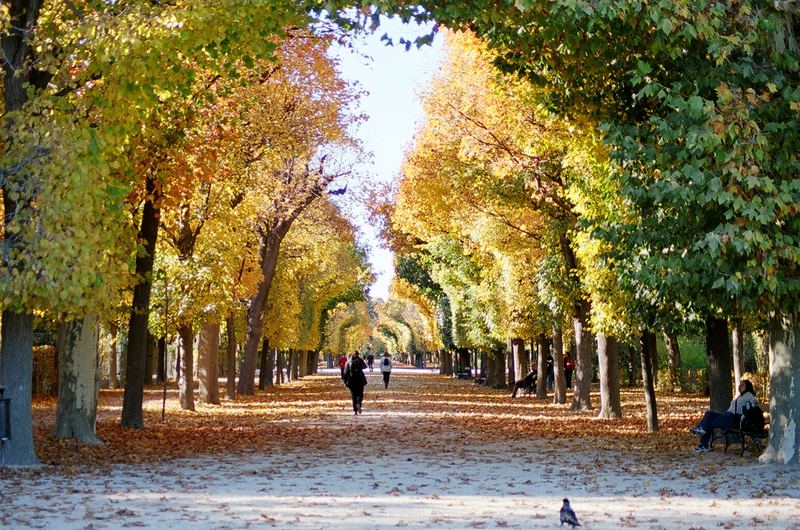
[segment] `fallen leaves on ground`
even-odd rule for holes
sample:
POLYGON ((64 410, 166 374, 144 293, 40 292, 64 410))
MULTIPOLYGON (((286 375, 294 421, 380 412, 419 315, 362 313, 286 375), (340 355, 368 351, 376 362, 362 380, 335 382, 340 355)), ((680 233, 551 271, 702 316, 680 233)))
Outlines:
MULTIPOLYGON (((33 406, 36 450, 40 460, 55 472, 68 473, 122 463, 156 463, 182 457, 256 451, 280 451, 288 446, 304 446, 310 450, 362 440, 413 439, 430 452, 459 453, 462 444, 441 432, 460 432, 460 438, 489 443, 506 439, 539 439, 580 441, 608 451, 660 455, 666 450, 686 450, 694 440, 688 432, 706 406, 707 397, 658 394, 660 432, 647 434, 642 390, 632 389, 622 391, 623 419, 597 420, 597 410, 571 411, 569 405, 557 405, 532 397, 510 398, 509 393, 442 376, 422 374, 394 375, 389 389, 382 388, 377 375, 371 375, 364 403, 364 415, 353 418, 348 391, 336 376, 311 376, 248 396, 238 396, 234 401, 223 399, 220 405, 198 404, 195 413, 179 409, 176 388, 167 391, 165 421, 161 421, 162 389, 149 388, 145 393, 144 408, 145 429, 130 429, 119 426, 123 390, 101 390, 96 433, 105 443, 99 446, 88 446, 50 436, 55 421, 55 398, 35 398, 33 406)), ((600 403, 596 392, 592 397, 594 404, 600 403)))

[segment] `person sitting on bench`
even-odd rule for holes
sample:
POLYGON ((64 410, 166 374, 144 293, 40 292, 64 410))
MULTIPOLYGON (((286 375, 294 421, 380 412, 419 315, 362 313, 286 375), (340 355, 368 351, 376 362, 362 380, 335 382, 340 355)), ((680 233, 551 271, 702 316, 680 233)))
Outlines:
POLYGON ((740 383, 738 389, 739 393, 731 402, 729 409, 724 413, 720 413, 712 411, 706 411, 698 426, 689 431, 700 436, 700 442, 698 447, 693 450, 696 452, 705 452, 709 450, 713 430, 717 428, 728 429, 738 429, 740 426, 740 418, 743 411, 747 408, 759 405, 755 392, 753 384, 749 380, 743 379, 740 383))
POLYGON ((537 378, 537 370, 534 368, 522 379, 516 381, 514 385, 513 391, 510 397, 515 398, 518 390, 521 389, 529 391, 535 387, 537 378))

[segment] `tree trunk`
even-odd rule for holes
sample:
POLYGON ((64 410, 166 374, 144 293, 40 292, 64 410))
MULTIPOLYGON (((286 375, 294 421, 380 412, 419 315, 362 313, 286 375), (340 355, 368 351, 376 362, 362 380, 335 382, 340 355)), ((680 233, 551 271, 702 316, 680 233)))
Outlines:
POLYGON ((281 243, 291 225, 291 220, 277 224, 274 229, 262 234, 260 245, 260 261, 261 277, 256 292, 249 300, 247 316, 247 324, 244 350, 239 372, 238 394, 254 395, 256 357, 263 330, 263 311, 274 275, 281 243))
POLYGON ((267 359, 270 348, 269 338, 263 337, 262 344, 259 367, 259 382, 258 386, 259 390, 264 390, 267 385, 267 380, 269 377, 270 381, 269 387, 271 384, 272 373, 268 373, 267 364, 268 364, 267 359))
POLYGON ((656 334, 644 329, 639 340, 640 347, 639 357, 642 363, 642 385, 644 389, 645 414, 647 418, 647 432, 654 432, 658 431, 658 407, 656 403, 656 391, 655 382, 653 378, 653 350, 656 346, 656 334))
POLYGON ((137 239, 142 243, 144 251, 137 254, 136 261, 136 277, 140 279, 134 289, 131 315, 129 320, 128 347, 126 359, 125 386, 121 419, 121 426, 131 428, 144 428, 142 407, 145 378, 145 358, 152 282, 151 282, 159 224, 160 209, 156 206, 160 200, 160 187, 156 185, 155 176, 149 175, 146 182, 146 199, 143 210, 141 225, 137 239))
POLYGON ((731 376, 732 368, 732 357, 729 345, 727 320, 714 317, 709 317, 706 321, 706 345, 710 402, 710 410, 723 413, 728 407, 733 395, 731 376))
POLYGON ((563 370, 563 341, 562 331, 559 324, 554 323, 552 334, 552 348, 554 360, 557 364, 553 402, 555 404, 566 404, 566 378, 563 370), (558 366, 562 367, 559 372, 558 366))
POLYGON ((236 361, 236 350, 237 346, 236 342, 235 323, 235 319, 233 314, 229 314, 226 320, 227 346, 226 351, 226 397, 231 400, 235 399, 236 361))
POLYGON ((591 355, 592 348, 590 335, 587 329, 589 320, 590 306, 587 301, 582 301, 577 307, 573 319, 576 351, 575 368, 574 374, 575 380, 572 410, 588 410, 592 408, 590 395, 592 374, 591 355))
POLYGON ((732 356, 734 376, 734 388, 738 388, 744 372, 743 365, 743 334, 741 320, 734 325, 732 332, 732 356))
POLYGON ((656 348, 655 334, 645 329, 642 333, 640 340, 641 349, 640 354, 642 375, 645 397, 646 413, 648 432, 657 432, 659 429, 657 411, 657 407, 653 374, 652 359, 652 350, 656 348))
POLYGON ((293 380, 293 364, 294 360, 293 355, 293 349, 289 349, 285 351, 286 369, 286 373, 285 382, 288 383, 293 380))
POLYGON ((769 349, 769 337, 767 332, 760 331, 753 334, 755 345, 755 351, 756 371, 761 374, 765 374, 769 373, 770 366, 769 349))
POLYGON ((194 337, 191 325, 183 323, 178 327, 178 349, 180 353, 181 363, 179 374, 179 400, 182 410, 195 411, 194 392, 194 354, 193 350, 194 346, 194 337))
POLYGON ((517 373, 515 363, 516 365, 516 360, 512 343, 513 338, 507 341, 506 368, 507 377, 506 382, 506 389, 511 390, 514 384, 517 379, 516 374, 517 373))
POLYGON ((299 379, 300 375, 300 369, 299 365, 300 361, 300 355, 298 350, 292 348, 291 352, 292 362, 292 380, 295 381, 299 379))
POLYGON ((765 452, 760 456, 760 461, 766 463, 775 463, 797 466, 800 462, 800 340, 800 315, 796 313, 776 313, 771 316, 769 323, 770 382, 771 391, 769 411, 770 417, 769 439, 765 452))
POLYGON ((198 396, 201 403, 214 404, 220 404, 218 364, 218 356, 220 337, 220 324, 217 322, 204 322, 200 330, 198 354, 198 368, 199 390, 198 396))
POLYGON ((33 336, 32 327, 33 319, 32 315, 15 313, 5 309, 2 313, 2 344, 0 348, 0 387, 4 387, 4 398, 10 398, 10 412, 11 434, 9 439, 0 443, 0 465, 13 466, 38 466, 39 462, 34 451, 32 419, 32 394, 33 356, 32 352, 33 336))
POLYGON ((670 385, 672 390, 682 387, 682 377, 679 376, 682 364, 679 344, 677 334, 664 329, 663 336, 667 352, 669 367, 670 385))
POLYGON ((59 367, 59 391, 54 432, 53 436, 57 438, 71 438, 88 445, 97 445, 103 443, 96 437, 96 418, 99 382, 98 371, 98 354, 99 332, 97 315, 88 315, 81 319, 77 319, 66 323, 66 339, 64 347, 60 352, 59 367))
POLYGON ((297 350, 298 361, 297 364, 297 378, 301 378, 308 375, 308 353, 306 349, 297 350))
POLYGON ((308 350, 308 374, 313 375, 317 374, 318 370, 319 358, 319 352, 312 350, 308 350))
POLYGON ((146 341, 145 373, 145 386, 152 384, 154 370, 156 351, 156 338, 148 331, 146 341))
POLYGON ((276 353, 276 384, 282 384, 284 381, 284 356, 282 350, 278 350, 276 353))
POLYGON ((513 364, 515 377, 514 380, 522 379, 529 371, 527 358, 525 350, 525 340, 517 338, 511 340, 511 347, 513 364))
POLYGON ((548 344, 544 335, 540 334, 537 340, 537 374, 536 397, 539 399, 547 399, 547 367, 546 358, 548 354, 548 344))
POLYGON ((271 347, 267 353, 266 366, 266 388, 274 388, 274 382, 275 360, 276 350, 271 347))
POLYGON ((118 347, 118 326, 116 322, 111 322, 109 326, 110 343, 109 356, 109 384, 110 388, 114 389, 118 387, 118 367, 117 363, 118 347))
POLYGON ((603 334, 597 334, 597 349, 599 362, 600 394, 601 408, 598 418, 614 419, 622 417, 620 394, 618 351, 616 338, 612 336, 607 336, 603 334))
POLYGON ((156 380, 160 385, 166 381, 167 351, 166 337, 160 337, 157 342, 157 367, 156 380))

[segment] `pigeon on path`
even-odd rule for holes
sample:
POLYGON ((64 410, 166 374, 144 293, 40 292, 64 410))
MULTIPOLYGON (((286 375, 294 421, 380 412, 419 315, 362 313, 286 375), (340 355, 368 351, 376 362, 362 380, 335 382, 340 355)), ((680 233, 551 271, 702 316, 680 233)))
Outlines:
POLYGON ((561 527, 566 522, 567 524, 572 526, 572 528, 581 526, 576 517, 575 513, 571 507, 568 499, 563 499, 563 504, 560 511, 560 515, 561 527))

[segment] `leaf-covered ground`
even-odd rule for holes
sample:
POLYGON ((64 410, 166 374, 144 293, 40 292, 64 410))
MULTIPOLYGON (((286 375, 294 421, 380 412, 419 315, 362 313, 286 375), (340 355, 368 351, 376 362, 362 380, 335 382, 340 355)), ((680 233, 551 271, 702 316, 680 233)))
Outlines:
POLYGON ((134 526, 212 528, 270 527, 279 528, 545 528, 557 526, 561 497, 568 497, 586 528, 800 528, 800 474, 798 470, 761 465, 752 457, 690 451, 697 438, 687 433, 706 405, 707 397, 659 395, 661 431, 654 435, 644 433, 643 396, 640 390, 624 391, 624 420, 594 420, 595 412, 579 413, 529 397, 511 399, 507 393, 414 370, 396 370, 389 389, 383 389, 379 373, 371 374, 362 416, 353 416, 348 393, 334 371, 216 406, 199 405, 196 413, 179 411, 174 389, 167 392, 166 421, 161 423, 161 389, 147 391, 144 431, 118 428, 122 391, 102 391, 97 432, 106 445, 86 448, 50 438, 55 405, 53 400, 35 400, 37 452, 44 466, 35 471, 0 470, 0 528, 117 528, 134 526))

